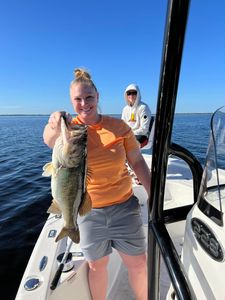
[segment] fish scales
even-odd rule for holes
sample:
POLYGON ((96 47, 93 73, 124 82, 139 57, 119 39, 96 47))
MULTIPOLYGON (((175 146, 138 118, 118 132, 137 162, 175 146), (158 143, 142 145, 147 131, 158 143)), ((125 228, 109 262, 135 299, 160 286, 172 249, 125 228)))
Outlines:
POLYGON ((52 203, 48 211, 50 213, 62 214, 64 221, 64 225, 61 231, 56 238, 56 242, 68 235, 75 243, 79 243, 80 239, 79 230, 77 223, 78 212, 81 216, 91 210, 91 200, 86 190, 87 168, 87 125, 72 125, 69 130, 65 119, 61 116, 61 133, 55 143, 52 154, 52 162, 47 164, 43 168, 43 176, 51 176, 51 189, 53 198, 52 203))

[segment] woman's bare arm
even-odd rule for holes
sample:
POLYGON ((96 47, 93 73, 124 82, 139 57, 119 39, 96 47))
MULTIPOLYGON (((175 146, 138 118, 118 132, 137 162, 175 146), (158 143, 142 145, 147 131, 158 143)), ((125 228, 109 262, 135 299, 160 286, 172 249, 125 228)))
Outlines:
POLYGON ((134 149, 136 150, 129 151, 127 154, 127 159, 130 166, 134 171, 136 175, 144 187, 148 195, 149 196, 150 196, 151 182, 151 173, 139 149, 134 149))

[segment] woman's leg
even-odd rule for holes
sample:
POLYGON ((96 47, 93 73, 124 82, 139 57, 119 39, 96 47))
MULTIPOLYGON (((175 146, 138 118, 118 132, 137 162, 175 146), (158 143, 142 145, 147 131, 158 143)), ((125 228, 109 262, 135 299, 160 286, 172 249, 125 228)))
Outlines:
POLYGON ((120 255, 122 259, 128 270, 128 274, 130 283, 135 295, 137 300, 147 300, 147 263, 146 254, 139 255, 135 256, 128 255, 121 252, 119 252, 120 255))
POLYGON ((89 261, 89 285, 92 297, 92 300, 106 300, 107 290, 108 280, 108 276, 107 267, 109 259, 109 256, 105 256, 95 261, 89 261))

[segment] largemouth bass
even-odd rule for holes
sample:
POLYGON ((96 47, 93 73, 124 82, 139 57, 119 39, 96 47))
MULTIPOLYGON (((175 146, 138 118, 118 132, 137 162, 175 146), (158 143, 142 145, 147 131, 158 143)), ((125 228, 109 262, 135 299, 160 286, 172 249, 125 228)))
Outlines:
POLYGON ((62 214, 64 221, 64 226, 56 238, 56 242, 65 237, 65 236, 69 236, 74 243, 79 243, 80 239, 79 229, 77 223, 78 212, 81 216, 91 210, 91 200, 86 190, 87 168, 86 158, 87 154, 87 125, 72 125, 71 130, 68 129, 65 118, 61 116, 61 133, 55 143, 52 154, 52 162, 46 164, 43 168, 43 176, 51 176, 51 190, 53 198, 52 203, 48 211, 50 213, 62 214))

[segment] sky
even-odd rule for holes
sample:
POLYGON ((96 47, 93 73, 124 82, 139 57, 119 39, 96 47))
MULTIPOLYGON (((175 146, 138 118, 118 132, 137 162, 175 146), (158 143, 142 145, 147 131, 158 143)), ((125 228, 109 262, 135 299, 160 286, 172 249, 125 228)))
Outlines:
MULTIPOLYGON (((78 67, 84 67, 89 70, 100 94, 100 109, 103 114, 120 114, 125 104, 123 93, 126 87, 131 83, 137 83, 140 89, 143 101, 149 105, 152 113, 156 112, 157 102, 167 5, 167 1, 163 0, 116 0, 112 1, 104 0, 6 0, 0 0, 0 114, 49 114, 55 111, 61 110, 74 113, 69 96, 69 86, 73 78, 73 70, 78 67)), ((191 0, 183 53, 176 105, 176 113, 194 113, 213 112, 218 108, 225 105, 225 0, 191 0)))

